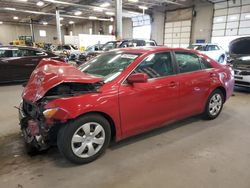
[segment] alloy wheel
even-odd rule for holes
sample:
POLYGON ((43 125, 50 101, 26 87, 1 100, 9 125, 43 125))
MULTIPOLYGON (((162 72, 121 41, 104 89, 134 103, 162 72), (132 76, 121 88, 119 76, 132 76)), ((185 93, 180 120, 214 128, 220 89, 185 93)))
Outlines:
POLYGON ((215 116, 219 113, 222 106, 223 100, 222 102, 222 98, 220 94, 216 93, 217 94, 214 94, 211 98, 209 102, 209 113, 213 116, 215 116))

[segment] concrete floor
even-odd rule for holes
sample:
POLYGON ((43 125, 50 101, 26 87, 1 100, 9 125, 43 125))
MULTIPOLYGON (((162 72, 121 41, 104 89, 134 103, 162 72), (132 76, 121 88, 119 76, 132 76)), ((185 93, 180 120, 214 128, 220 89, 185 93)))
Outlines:
POLYGON ((226 104, 220 116, 215 121, 204 121, 197 117, 191 118, 139 136, 128 139, 117 144, 113 144, 101 158, 90 164, 79 166, 73 165, 69 163, 61 157, 57 149, 53 148, 46 153, 31 157, 27 156, 24 151, 23 144, 17 126, 17 113, 13 106, 18 104, 22 87, 20 85, 12 86, 0 86, 1 111, 0 116, 1 125, 0 140, 0 187, 6 188, 10 187, 29 188, 33 187, 40 188, 49 187, 58 188, 80 187, 91 188, 99 187, 104 188, 127 188, 131 187, 136 188, 166 187, 177 188, 250 188, 250 90, 238 90, 235 92, 236 96, 232 97, 226 104))

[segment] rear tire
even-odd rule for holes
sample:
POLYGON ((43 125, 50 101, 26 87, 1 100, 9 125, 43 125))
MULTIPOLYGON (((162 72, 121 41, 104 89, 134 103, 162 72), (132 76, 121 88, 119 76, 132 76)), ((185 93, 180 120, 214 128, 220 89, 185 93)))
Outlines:
POLYGON ((215 89, 210 95, 207 102, 204 113, 203 114, 203 118, 209 120, 215 119, 220 113, 223 107, 224 99, 225 98, 221 90, 219 89, 215 89))
POLYGON ((73 163, 79 164, 83 164, 91 162, 95 160, 105 151, 109 144, 111 136, 111 131, 109 122, 102 116, 98 114, 90 114, 78 118, 68 123, 59 130, 57 140, 57 144, 60 151, 64 157, 73 163))

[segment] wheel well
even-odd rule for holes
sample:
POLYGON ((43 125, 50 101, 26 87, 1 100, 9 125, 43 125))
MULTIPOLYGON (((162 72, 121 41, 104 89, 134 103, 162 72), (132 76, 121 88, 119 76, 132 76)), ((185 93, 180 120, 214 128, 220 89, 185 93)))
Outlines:
POLYGON ((111 141, 113 141, 115 139, 116 135, 116 131, 115 124, 113 120, 108 114, 102 112, 96 111, 92 111, 94 112, 90 112, 80 115, 83 116, 89 114, 98 114, 102 116, 106 119, 107 119, 110 124, 111 128, 111 141))
POLYGON ((226 99, 226 91, 224 87, 220 86, 221 87, 218 87, 214 90, 218 90, 217 89, 221 91, 223 95, 224 99, 223 100, 224 103, 226 99))

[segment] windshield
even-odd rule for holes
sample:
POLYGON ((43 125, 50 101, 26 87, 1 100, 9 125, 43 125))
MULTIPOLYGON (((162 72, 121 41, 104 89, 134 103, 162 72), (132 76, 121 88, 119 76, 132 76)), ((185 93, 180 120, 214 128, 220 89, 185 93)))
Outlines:
POLYGON ((111 41, 113 42, 107 42, 107 43, 103 45, 102 50, 104 51, 108 51, 112 49, 117 48, 119 46, 120 42, 116 41, 111 41))
POLYGON ((111 53, 106 53, 99 56, 98 56, 87 63, 84 64, 79 67, 79 70, 85 73, 95 76, 99 77, 103 77, 105 83, 113 80, 114 79, 127 67, 138 57, 141 55, 139 54, 126 53, 116 52, 109 52, 111 53))
POLYGON ((204 45, 191 45, 187 48, 196 50, 201 51, 205 51, 206 46, 204 45))

